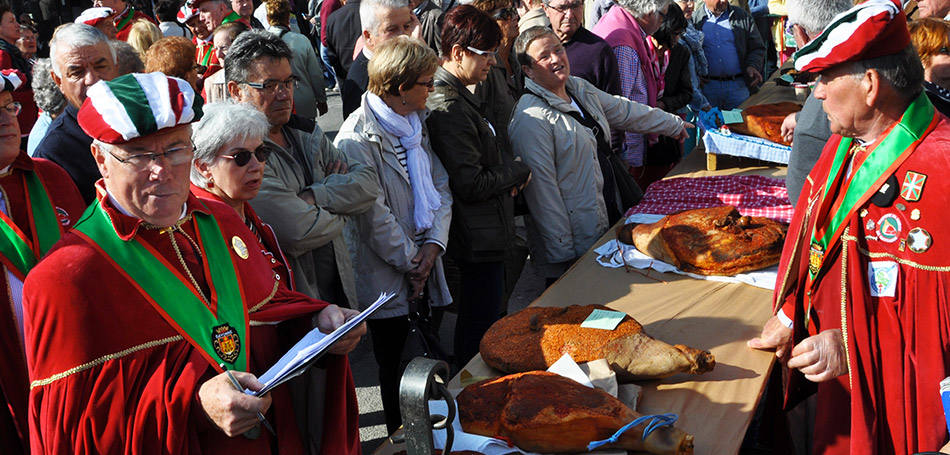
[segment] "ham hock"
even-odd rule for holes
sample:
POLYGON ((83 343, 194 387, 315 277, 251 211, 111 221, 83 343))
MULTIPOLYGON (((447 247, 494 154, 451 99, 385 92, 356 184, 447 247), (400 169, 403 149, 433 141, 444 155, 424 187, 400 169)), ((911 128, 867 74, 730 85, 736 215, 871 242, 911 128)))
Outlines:
POLYGON ((610 310, 603 305, 573 306, 563 308, 547 307, 529 307, 501 319, 491 326, 481 340, 480 351, 483 360, 487 365, 506 373, 513 373, 546 369, 566 353, 579 363, 605 358, 619 379, 626 381, 663 378, 679 373, 701 374, 712 370, 716 364, 712 353, 682 345, 670 345, 647 335, 640 324, 627 315, 613 331, 581 327, 581 323, 596 309, 610 310))

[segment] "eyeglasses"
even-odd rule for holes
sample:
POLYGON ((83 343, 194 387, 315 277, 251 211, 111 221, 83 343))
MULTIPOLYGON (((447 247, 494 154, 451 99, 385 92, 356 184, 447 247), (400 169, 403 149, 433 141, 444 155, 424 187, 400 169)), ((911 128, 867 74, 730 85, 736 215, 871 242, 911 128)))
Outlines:
POLYGON ((574 2, 563 5, 557 6, 551 5, 547 5, 548 7, 557 11, 561 13, 565 13, 572 10, 583 7, 585 3, 581 2, 574 2))
POLYGON ((241 167, 245 166, 250 162, 252 154, 260 163, 265 163, 271 153, 271 149, 265 146, 260 146, 253 151, 247 150, 242 150, 229 155, 222 155, 220 157, 234 160, 235 164, 241 167))
POLYGON ((516 9, 511 7, 499 9, 492 13, 492 18, 496 20, 506 20, 520 17, 516 9))
POLYGON ((487 57, 496 58, 497 56, 497 51, 485 51, 474 48, 470 46, 466 46, 467 50, 480 56, 487 57))
POLYGON ((290 91, 296 88, 298 84, 298 79, 294 76, 291 77, 283 81, 269 80, 262 83, 258 83, 245 81, 243 83, 257 90, 259 90, 267 94, 272 94, 276 92, 278 88, 288 91, 290 91))
POLYGON ((187 163, 191 161, 193 154, 193 150, 191 146, 180 146, 165 151, 161 153, 146 153, 128 156, 124 158, 117 155, 111 150, 107 152, 121 163, 129 165, 138 170, 145 170, 149 165, 163 158, 168 166, 175 166, 187 163))
POLYGON ((418 85, 427 87, 427 89, 431 89, 434 88, 435 82, 434 78, 424 82, 418 82, 420 81, 415 82, 415 85, 418 85))
POLYGON ((14 116, 18 115, 22 109, 22 105, 18 102, 12 102, 0 108, 6 112, 14 116))

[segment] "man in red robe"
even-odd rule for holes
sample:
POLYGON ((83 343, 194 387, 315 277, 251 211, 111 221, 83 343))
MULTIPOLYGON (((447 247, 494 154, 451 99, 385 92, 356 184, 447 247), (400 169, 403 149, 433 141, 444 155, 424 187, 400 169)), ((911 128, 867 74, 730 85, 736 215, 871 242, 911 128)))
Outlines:
MULTIPOLYGON (((34 269, 24 285, 25 340, 30 376, 30 436, 32 453, 164 454, 221 453, 300 454, 304 450, 286 386, 259 398, 235 389, 222 369, 232 370, 242 388, 259 389, 257 377, 279 357, 273 323, 316 314, 317 326, 325 332, 337 327, 353 313, 288 290, 256 245, 257 239, 229 206, 195 198, 189 191, 189 172, 193 150, 190 123, 201 115, 200 102, 187 82, 157 73, 128 75, 93 85, 77 117, 83 130, 93 138, 92 152, 103 178, 97 184, 97 199, 76 225, 34 269), (260 431, 258 414, 262 414, 276 431, 260 431)), ((348 453, 345 435, 330 435, 324 439, 323 453, 348 453)), ((337 420, 346 420, 350 395, 341 389, 326 408, 338 410, 337 420)), ((366 330, 360 327, 331 349, 332 354, 347 354, 366 330)))
POLYGON ((948 434, 939 394, 940 381, 950 374, 950 230, 944 216, 950 204, 950 182, 942 177, 950 165, 950 121, 936 111, 922 91, 923 69, 911 43, 901 6, 888 0, 869 0, 836 17, 820 36, 801 49, 796 56, 796 69, 821 76, 813 91, 829 117, 832 136, 805 183, 784 248, 774 299, 779 312, 767 323, 761 336, 748 342, 752 348, 774 349, 791 371, 786 391, 790 403, 808 392, 817 391, 814 454, 909 454, 946 448, 948 434))
MULTIPOLYGON (((189 0, 187 5, 192 7, 206 30, 208 30, 209 37, 213 36, 215 29, 221 25, 236 21, 244 23, 250 28, 251 26, 248 20, 244 19, 240 15, 233 11, 229 2, 225 0, 189 0)), ((202 61, 198 62, 208 68, 202 76, 205 78, 209 77, 216 72, 222 69, 221 63, 218 59, 214 52, 213 45, 209 45, 206 50, 199 50, 202 61)))
POLYGON ((107 7, 118 13, 116 13, 113 18, 116 30, 115 40, 126 41, 133 23, 139 20, 146 20, 151 22, 157 26, 157 22, 152 18, 146 14, 134 8, 131 3, 124 0, 95 0, 93 3, 95 7, 107 7))
POLYGON ((38 260, 82 214, 84 207, 81 197, 68 175, 56 165, 41 159, 32 159, 19 148, 17 113, 21 106, 13 100, 12 93, 25 79, 22 74, 11 74, 16 70, 4 70, 0 76, 0 191, 0 262, 3 266, 0 276, 0 289, 4 303, 0 305, 0 365, 0 396, 4 401, 4 406, 0 407, 0 452, 13 455, 29 454, 29 428, 27 415, 29 384, 23 337, 23 313, 22 296, 23 280, 38 260))

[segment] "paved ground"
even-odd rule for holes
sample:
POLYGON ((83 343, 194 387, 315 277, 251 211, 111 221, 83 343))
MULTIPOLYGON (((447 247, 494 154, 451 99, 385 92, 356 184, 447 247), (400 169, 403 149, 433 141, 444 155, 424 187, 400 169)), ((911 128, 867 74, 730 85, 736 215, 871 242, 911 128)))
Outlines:
MULTIPOLYGON (((387 436, 379 392, 377 367, 373 356, 370 339, 366 336, 355 351, 349 355, 356 385, 360 411, 360 433, 364 454, 370 455, 387 436)), ((528 306, 544 289, 544 280, 538 274, 529 260, 509 301, 509 313, 528 306)), ((328 92, 329 113, 319 118, 318 123, 329 137, 334 137, 343 121, 341 113, 341 102, 338 92, 328 92)), ((447 352, 451 352, 452 335, 456 320, 455 313, 447 312, 443 318, 440 334, 447 352)))

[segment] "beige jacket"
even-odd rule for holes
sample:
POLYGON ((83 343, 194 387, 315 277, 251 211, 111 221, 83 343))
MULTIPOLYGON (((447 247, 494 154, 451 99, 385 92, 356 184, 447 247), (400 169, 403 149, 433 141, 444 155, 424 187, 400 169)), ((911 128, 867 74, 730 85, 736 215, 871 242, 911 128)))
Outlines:
POLYGON ((333 258, 348 302, 330 302, 356 309, 356 292, 352 264, 343 233, 348 216, 359 214, 371 207, 377 192, 377 180, 373 170, 349 159, 332 145, 320 128, 310 121, 292 117, 291 122, 283 127, 284 135, 300 147, 305 163, 302 167, 294 157, 294 152, 265 139, 265 143, 272 147, 273 151, 267 163, 260 192, 250 203, 261 218, 273 227, 281 247, 291 266, 298 291, 316 298, 321 298, 317 277, 326 272, 325 265, 332 259, 321 255, 329 249, 321 248, 332 244, 333 258), (337 160, 348 162, 347 174, 324 175, 325 164, 337 160), (317 204, 309 204, 298 196, 305 191, 311 192, 317 204), (313 184, 308 185, 305 172, 310 172, 313 184))
MULTIPOLYGON (((597 145, 594 133, 566 113, 579 110, 530 79, 526 79, 526 91, 517 104, 509 128, 509 135, 515 156, 520 156, 531 169, 532 177, 524 192, 530 215, 528 226, 529 244, 534 258, 542 263, 552 264, 575 260, 588 250, 609 227, 605 203, 602 196, 603 178, 597 155, 597 145)), ((641 133, 656 133, 675 137, 681 129, 684 122, 675 115, 601 91, 585 80, 571 76, 567 83, 567 92, 593 116, 604 132, 612 128, 641 133)))
MULTIPOLYGON (((347 158, 373 170, 378 177, 378 190, 371 208, 353 219, 359 238, 355 253, 358 300, 362 308, 373 302, 382 291, 395 291, 398 296, 375 314, 373 318, 386 318, 407 315, 410 287, 404 275, 415 267, 410 261, 420 250, 415 241, 415 229, 413 217, 413 196, 408 174, 397 159, 395 148, 398 139, 385 131, 373 114, 366 110, 366 97, 364 93, 362 105, 347 118, 335 139, 335 145, 347 158)), ((448 242, 452 211, 452 198, 446 171, 437 157, 431 150, 427 130, 423 121, 423 145, 429 156, 434 187, 441 195, 441 205, 434 217, 433 226, 424 233, 422 243, 434 242, 445 248, 448 242)), ((435 262, 428 281, 428 292, 432 306, 445 306, 452 302, 445 277, 442 260, 440 256, 435 262)))

